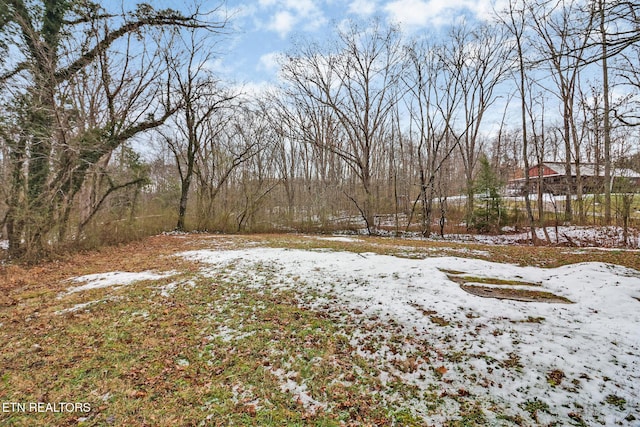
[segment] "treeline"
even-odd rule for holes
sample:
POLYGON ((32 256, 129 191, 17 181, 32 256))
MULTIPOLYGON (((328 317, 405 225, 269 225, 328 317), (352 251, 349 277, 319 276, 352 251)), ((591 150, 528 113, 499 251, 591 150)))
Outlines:
POLYGON ((631 219, 634 188, 601 187, 601 194, 585 195, 580 166, 592 162, 609 183, 616 166, 639 170, 640 6, 632 2, 596 0, 552 1, 513 0, 489 20, 455 23, 443 33, 406 36, 398 27, 378 21, 341 23, 328 40, 302 40, 280 59, 280 83, 264 93, 247 93, 213 74, 208 64, 228 24, 220 8, 203 14, 196 6, 190 13, 155 9, 145 3, 128 12, 113 12, 105 5, 86 1, 29 3, 11 0, 0 6, 0 88, 2 95, 0 122, 0 222, 13 258, 37 259, 56 249, 115 241, 164 230, 247 231, 365 229, 368 233, 418 231, 424 235, 471 228, 496 231, 503 225, 540 227, 549 221, 610 224, 631 219), (540 194, 504 203, 503 184, 541 161, 563 161, 567 175, 564 203, 554 202, 551 214, 540 194), (577 187, 570 182, 572 174, 577 175, 577 187))

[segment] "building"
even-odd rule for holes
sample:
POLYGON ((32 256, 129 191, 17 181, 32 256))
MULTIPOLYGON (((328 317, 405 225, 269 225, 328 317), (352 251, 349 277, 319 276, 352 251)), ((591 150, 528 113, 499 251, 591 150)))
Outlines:
MULTIPOLYGON (((565 162, 545 162, 529 168, 530 194, 537 193, 540 182, 540 172, 542 176, 541 183, 543 193, 551 193, 555 195, 565 194, 567 184, 565 162)), ((597 166, 593 163, 580 163, 580 173, 583 193, 604 192, 604 165, 597 166)), ((635 192, 640 191, 640 173, 630 169, 620 168, 612 168, 611 173, 612 177, 611 188, 616 192, 616 184, 628 186, 628 188, 621 188, 620 191, 630 191, 635 192)), ((524 190, 525 177, 519 177, 508 182, 507 191, 511 194, 522 194, 524 190)), ((571 163, 571 175, 569 179, 572 194, 576 194, 578 185, 576 165, 571 163)))

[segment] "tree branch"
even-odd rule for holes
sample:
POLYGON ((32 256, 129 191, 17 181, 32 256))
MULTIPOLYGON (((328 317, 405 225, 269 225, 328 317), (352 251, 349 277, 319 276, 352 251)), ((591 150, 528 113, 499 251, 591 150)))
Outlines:
POLYGON ((131 186, 140 184, 144 182, 146 178, 140 178, 123 184, 114 185, 109 178, 109 188, 100 200, 86 219, 78 226, 81 231, 91 220, 99 210, 110 194, 118 190, 131 186))
POLYGON ((171 11, 163 16, 163 12, 158 12, 152 15, 143 17, 135 21, 126 23, 116 30, 110 32, 92 48, 69 65, 55 73, 55 78, 57 83, 63 82, 69 79, 84 67, 93 62, 98 55, 109 47, 117 40, 125 35, 136 31, 144 27, 149 27, 174 26, 186 28, 198 28, 219 29, 223 27, 225 23, 217 24, 210 24, 199 22, 194 16, 186 17, 181 15, 173 11, 171 11))

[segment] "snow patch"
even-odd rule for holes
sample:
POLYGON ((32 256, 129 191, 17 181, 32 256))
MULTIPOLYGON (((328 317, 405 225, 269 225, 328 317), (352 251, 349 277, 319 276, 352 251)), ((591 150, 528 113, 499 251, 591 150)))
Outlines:
POLYGON ((69 308, 60 310, 55 312, 54 313, 54 314, 59 315, 79 311, 95 304, 102 302, 104 300, 93 300, 95 301, 91 301, 77 304, 69 308))
POLYGON ((136 273, 128 272, 119 272, 115 272, 101 273, 82 276, 69 279, 71 281, 78 283, 85 283, 84 285, 68 288, 64 295, 85 291, 93 289, 97 289, 115 286, 125 286, 133 284, 140 281, 149 280, 157 280, 172 276, 178 273, 174 271, 170 271, 162 273, 157 273, 149 271, 136 273))
POLYGON ((192 288, 196 286, 196 283, 192 280, 188 280, 184 281, 180 281, 172 282, 168 284, 162 286, 154 287, 160 291, 160 295, 165 298, 170 297, 173 292, 179 287, 183 286, 187 286, 192 288))
POLYGON ((340 242, 356 242, 360 241, 359 239, 351 238, 350 237, 338 236, 325 237, 319 236, 315 236, 313 237, 317 240, 331 241, 340 242))
MULTIPOLYGON (((365 318, 378 318, 382 324, 394 324, 417 341, 431 343, 436 355, 460 353, 460 360, 441 358, 436 362, 446 368, 447 383, 443 385, 427 369, 422 377, 414 373, 392 372, 405 382, 427 390, 434 385, 445 387, 454 395, 462 388, 489 406, 496 403, 523 417, 530 416, 520 405, 535 398, 546 403, 554 417, 569 422, 572 411, 579 411, 587 425, 620 423, 629 413, 640 418, 640 296, 640 272, 624 267, 602 263, 580 263, 552 269, 519 266, 475 259, 452 257, 436 257, 417 260, 368 253, 328 252, 264 248, 250 248, 243 250, 213 251, 206 250, 183 252, 182 257, 203 262, 203 274, 212 275, 222 271, 242 278, 252 287, 277 287, 333 296, 332 310, 349 310, 365 318), (479 297, 467 293, 449 279, 443 269, 459 271, 463 274, 541 284, 536 289, 568 298, 575 304, 551 304, 540 302, 522 302, 479 297), (626 410, 619 411, 605 402, 610 395, 626 400, 626 410), (555 370, 561 370, 565 379, 555 387, 548 382, 547 375, 555 370)), ((365 346, 371 333, 354 338, 358 353, 388 364, 403 360, 383 346, 371 354, 365 346)), ((311 407, 320 404, 307 395, 304 386, 293 381, 285 372, 275 371, 284 382, 283 387, 311 407)), ((415 410, 431 421, 437 421, 423 404, 418 402, 415 410)), ((310 305, 320 309, 327 299, 308 299, 310 305)))
POLYGON ((225 342, 237 341, 248 337, 254 335, 257 331, 242 332, 224 325, 219 327, 216 334, 205 337, 210 341, 216 338, 218 338, 225 342))
POLYGON ((278 378, 281 383, 280 388, 282 392, 291 394, 296 402, 304 407, 309 413, 313 415, 319 410, 323 410, 327 408, 327 404, 314 399, 307 391, 307 387, 306 384, 299 384, 294 378, 298 377, 297 373, 293 371, 286 372, 281 369, 270 369, 269 371, 278 378))

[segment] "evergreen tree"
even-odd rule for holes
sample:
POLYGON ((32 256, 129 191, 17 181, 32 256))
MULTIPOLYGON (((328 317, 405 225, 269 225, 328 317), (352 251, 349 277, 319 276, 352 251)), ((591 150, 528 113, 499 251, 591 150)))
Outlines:
POLYGON ((499 230, 502 217, 502 202, 500 192, 503 185, 488 159, 484 154, 480 159, 480 170, 474 184, 475 188, 476 199, 474 202, 474 209, 470 226, 480 232, 490 232, 499 230))

